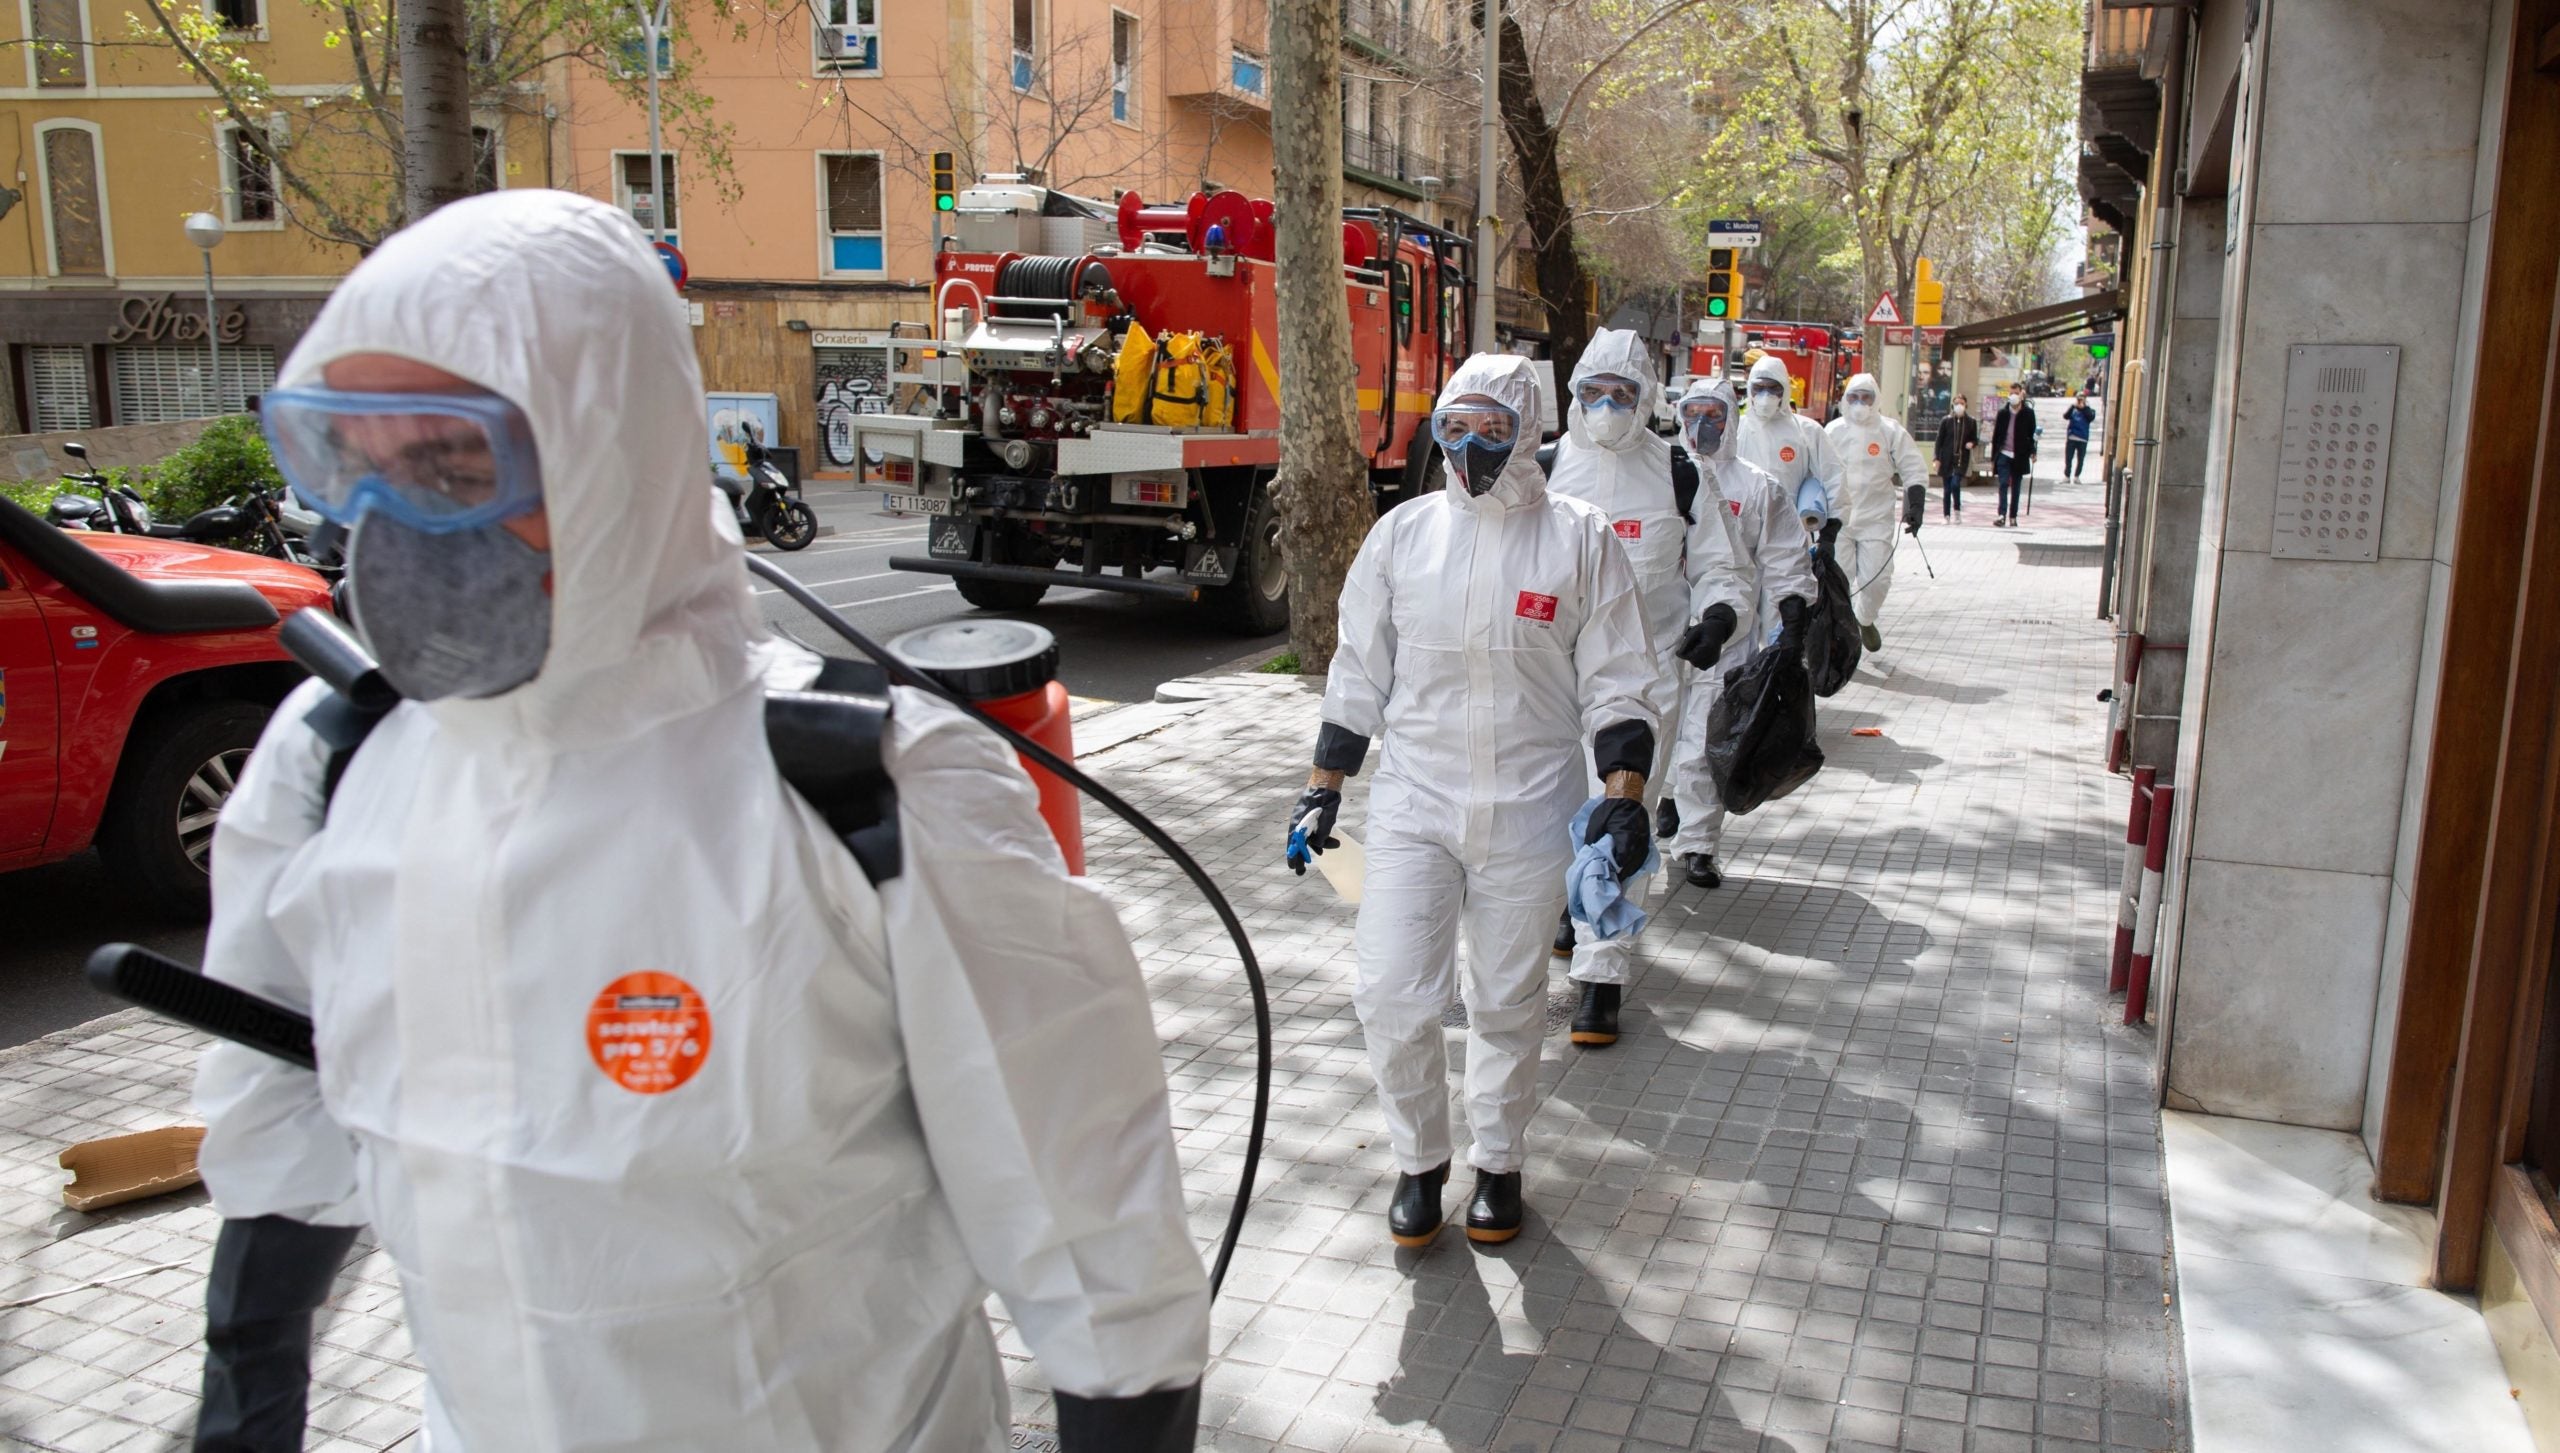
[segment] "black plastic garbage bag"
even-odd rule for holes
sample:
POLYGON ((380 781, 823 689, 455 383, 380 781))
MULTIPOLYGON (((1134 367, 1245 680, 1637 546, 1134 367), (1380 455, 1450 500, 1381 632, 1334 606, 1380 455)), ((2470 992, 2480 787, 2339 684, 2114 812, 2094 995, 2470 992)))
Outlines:
POLYGON ((1723 804, 1730 813, 1745 814, 1794 790, 1821 769, 1825 759, 1817 744, 1814 696, 1804 662, 1794 653, 1772 645, 1726 674, 1723 691, 1710 716, 1705 750, 1708 766, 1723 804))
POLYGON ((1818 592, 1806 620, 1805 661, 1815 695, 1831 697, 1850 681, 1863 655, 1863 645, 1847 575, 1836 557, 1836 542, 1842 526, 1837 519, 1827 522, 1813 551, 1813 568, 1818 592))

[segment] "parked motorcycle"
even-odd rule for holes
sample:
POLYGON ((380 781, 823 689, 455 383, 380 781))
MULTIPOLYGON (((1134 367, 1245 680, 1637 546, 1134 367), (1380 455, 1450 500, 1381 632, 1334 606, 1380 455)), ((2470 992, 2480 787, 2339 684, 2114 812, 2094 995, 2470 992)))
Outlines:
POLYGON ((798 551, 813 542, 818 528, 814 510, 801 499, 799 486, 784 475, 762 445, 751 439, 746 444, 746 481, 740 482, 715 469, 714 481, 731 499, 742 533, 751 538, 761 537, 781 551, 798 551))
POLYGON ((48 508, 48 518, 59 527, 194 541, 211 544, 222 543, 242 534, 249 519, 238 506, 226 503, 201 511, 180 524, 155 523, 141 494, 130 487, 112 482, 91 465, 84 444, 75 441, 64 444, 64 451, 85 467, 62 475, 64 484, 84 485, 98 492, 95 497, 69 492, 58 494, 48 508))

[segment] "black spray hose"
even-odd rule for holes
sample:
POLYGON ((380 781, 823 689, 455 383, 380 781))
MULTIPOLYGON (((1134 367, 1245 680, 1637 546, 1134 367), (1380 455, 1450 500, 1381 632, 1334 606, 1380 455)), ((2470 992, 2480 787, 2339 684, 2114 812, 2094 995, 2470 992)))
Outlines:
POLYGON ((1207 873, 1180 844, 1143 813, 1061 757, 906 664, 865 635, 836 610, 771 561, 748 552, 745 556, 750 571, 771 583, 885 669, 893 681, 942 699, 997 733, 1022 754, 1069 783, 1128 823, 1185 873, 1209 902, 1237 947, 1253 1001, 1257 1046, 1257 1066, 1251 1126, 1235 1199, 1209 1275, 1213 1299, 1222 1285, 1250 1204, 1266 1129, 1272 1062, 1270 1009, 1264 977, 1245 931, 1232 906, 1207 873))

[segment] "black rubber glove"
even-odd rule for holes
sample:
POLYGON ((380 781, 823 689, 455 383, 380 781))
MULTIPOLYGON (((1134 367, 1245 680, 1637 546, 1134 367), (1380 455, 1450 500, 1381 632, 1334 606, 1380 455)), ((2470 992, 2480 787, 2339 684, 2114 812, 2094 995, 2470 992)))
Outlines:
POLYGON ((1086 1398, 1056 1392, 1059 1444, 1064 1453, 1190 1453, 1196 1446, 1200 1388, 1196 1385, 1125 1397, 1086 1398))
POLYGON ((226 1220, 219 1232, 207 1285, 206 1346, 202 1397, 193 1447, 196 1453, 299 1453, 304 1441, 313 1323, 356 1236, 356 1228, 316 1226, 276 1216, 226 1220))
POLYGON ((1711 607, 1683 633, 1673 648, 1673 655, 1697 669, 1712 669, 1738 624, 1735 611, 1730 605, 1721 602, 1711 607))
POLYGON ((1614 864, 1622 882, 1641 869, 1652 847, 1651 825, 1641 803, 1635 799, 1604 797, 1594 809, 1587 823, 1584 840, 1586 844, 1599 842, 1605 836, 1611 837, 1614 864))
POLYGON ((1342 800, 1340 791, 1330 788, 1310 786, 1304 789, 1289 813, 1286 834, 1290 844, 1286 854, 1287 865, 1302 877, 1313 855, 1340 845, 1340 840, 1331 836, 1342 800), (1317 819, 1307 827, 1302 856, 1296 837, 1298 826, 1311 812, 1317 819))
POLYGON ((1781 624, 1776 645, 1799 654, 1803 651, 1807 612, 1805 603, 1801 598, 1789 597, 1779 601, 1781 624))

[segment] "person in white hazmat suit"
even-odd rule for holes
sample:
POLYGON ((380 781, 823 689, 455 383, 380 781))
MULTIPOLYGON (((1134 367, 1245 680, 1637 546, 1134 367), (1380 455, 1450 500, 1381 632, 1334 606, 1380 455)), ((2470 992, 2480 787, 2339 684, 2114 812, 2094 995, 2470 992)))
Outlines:
POLYGON ((1705 759, 1708 721, 1723 689, 1723 678, 1768 643, 1791 639, 1800 651, 1806 614, 1817 593, 1808 547, 1793 495, 1775 478, 1741 458, 1734 430, 1737 411, 1730 381, 1700 377, 1684 392, 1677 409, 1682 441, 1700 476, 1694 509, 1702 530, 1710 519, 1724 522, 1730 532, 1730 548, 1749 584, 1744 602, 1725 617, 1716 601, 1701 595, 1700 613, 1671 649, 1694 671, 1688 682, 1674 748, 1672 793, 1683 808, 1670 849, 1689 884, 1710 890, 1722 885, 1718 854, 1726 814, 1705 759))
POLYGON ((1541 407, 1531 359, 1482 353, 1464 362, 1444 388, 1430 424, 1443 456, 1447 487, 1404 502, 1375 523, 1350 569, 1339 604, 1339 645, 1330 669, 1310 780, 1290 814, 1293 868, 1328 845, 1345 778, 1360 769, 1372 738, 1385 737, 1367 816, 1366 874, 1355 934, 1358 975, 1354 998, 1399 1173, 1389 1209, 1389 1234, 1401 1246, 1427 1245, 1440 1231, 1452 1146, 1442 1014, 1457 991, 1469 1016, 1464 1100, 1477 1176, 1465 1226, 1473 1241, 1506 1242, 1522 1227, 1521 1173, 1544 1026, 1550 937, 1565 901, 1571 819, 1599 787, 1583 843, 1608 842, 1622 880, 1652 849, 1643 798, 1658 728, 1655 669, 1636 577, 1606 515, 1585 502, 1550 493, 1534 457, 1541 407))
POLYGON ((1842 483, 1839 497, 1841 564, 1850 582, 1864 646, 1871 651, 1881 650, 1880 611, 1893 582, 1893 565, 1906 490, 1916 486, 1926 492, 1929 466, 1906 429, 1879 409, 1877 380, 1869 373, 1853 375, 1842 394, 1842 416, 1824 427, 1834 457, 1841 461, 1842 483))
MULTIPOLYGON (((1748 600, 1752 583, 1734 553, 1728 524, 1710 517, 1694 527, 1678 505, 1672 481, 1673 444, 1642 424, 1658 392, 1646 341, 1630 330, 1596 332, 1573 370, 1564 437, 1558 444, 1547 485, 1551 494, 1584 500, 1605 513, 1634 571, 1653 651, 1651 700, 1662 723, 1678 721, 1684 667, 1672 648, 1692 622, 1719 600, 1738 613, 1748 600)), ((1622 990, 1631 980, 1634 937, 1603 938, 1569 920, 1558 934, 1558 948, 1571 954, 1570 975, 1582 988, 1570 1034, 1575 1044, 1614 1044, 1622 990)), ((1677 829, 1676 799, 1665 798, 1674 732, 1664 729, 1647 776, 1647 805, 1656 811, 1656 835, 1668 839, 1677 829)))
POLYGON ((1792 381, 1783 357, 1766 353, 1751 365, 1745 389, 1746 412, 1735 431, 1739 458, 1775 478, 1799 515, 1816 523, 1837 514, 1842 482, 1842 466, 1821 423, 1792 409, 1792 381))
POLYGON ((589 198, 528 188, 456 201, 394 236, 350 273, 289 359, 263 417, 289 480, 352 528, 350 576, 358 631, 403 697, 325 785, 329 749, 309 719, 329 690, 307 682, 276 713, 217 828, 208 974, 313 1015, 318 1073, 222 1043, 200 1061, 201 1170, 224 1221, 211 1294, 205 1448, 300 1447, 301 1400, 260 1402, 258 1375, 304 1337, 354 1225, 369 1225, 397 1266, 424 1385, 426 1453, 603 1453, 607 1450, 993 1450, 1008 1446, 1007 1381, 981 1304, 992 1287, 1058 1392, 1061 1443, 1090 1450, 1192 1448, 1208 1321, 1207 1285, 1187 1224, 1150 1006, 1127 938, 1103 896, 1067 873, 1010 747, 954 710, 901 688, 882 750, 897 796, 903 867, 879 886, 778 771, 764 729, 767 681, 811 680, 818 659, 765 639, 727 509, 708 488, 702 384, 681 303, 628 215, 589 198), (235 1426, 291 1417, 288 1434, 235 1426))

